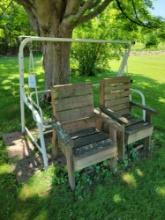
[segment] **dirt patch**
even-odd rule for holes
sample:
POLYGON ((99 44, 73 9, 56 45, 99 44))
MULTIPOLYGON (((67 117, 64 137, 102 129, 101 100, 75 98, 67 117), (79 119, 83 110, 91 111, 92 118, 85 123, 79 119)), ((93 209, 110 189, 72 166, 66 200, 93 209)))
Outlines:
MULTIPOLYGON (((14 133, 3 134, 3 139, 6 146, 8 155, 13 166, 13 170, 16 176, 17 181, 20 183, 26 182, 33 174, 39 170, 43 170, 43 162, 41 154, 39 152, 28 139, 24 136, 23 136, 21 132, 12 132, 14 133)), ((65 163, 65 159, 63 155, 61 153, 57 159, 53 160, 51 153, 48 153, 48 158, 49 164, 55 163, 60 165, 65 163)), ((51 134, 49 134, 45 136, 45 142, 47 146, 51 143, 51 134)))

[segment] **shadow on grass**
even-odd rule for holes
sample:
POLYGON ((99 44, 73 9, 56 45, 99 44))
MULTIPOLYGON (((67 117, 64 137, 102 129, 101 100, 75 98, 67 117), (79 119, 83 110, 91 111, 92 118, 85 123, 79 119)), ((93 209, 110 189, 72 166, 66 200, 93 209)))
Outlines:
POLYGON ((112 176, 111 174, 103 179, 102 181, 98 181, 95 185, 90 186, 86 184, 83 190, 83 198, 82 198, 78 188, 74 193, 69 188, 68 183, 62 184, 64 183, 57 184, 58 174, 57 167, 53 168, 51 167, 48 171, 36 174, 25 184, 16 187, 12 174, 1 174, 0 179, 6 180, 3 184, 3 194, 5 194, 1 208, 1 219, 14 219, 18 220, 29 219, 43 219, 47 220, 52 219, 56 220, 85 219, 93 220, 98 219, 146 219, 163 219, 165 212, 164 208, 165 198, 165 166, 164 162, 165 156, 163 147, 157 153, 156 151, 150 160, 142 161, 137 162, 135 166, 129 171, 121 173, 119 176, 112 176))
MULTIPOLYGON (((26 184, 21 185, 16 182, 15 177, 10 170, 8 173, 4 167, 10 162, 6 159, 0 163, 0 219, 14 219, 18 220, 29 219, 51 219, 60 220, 76 219, 80 220, 87 219, 94 220, 99 219, 163 219, 165 215, 165 211, 164 207, 165 201, 165 151, 163 147, 154 152, 153 159, 137 163, 135 167, 128 172, 116 177, 110 176, 92 187, 87 186, 84 190, 84 199, 79 199, 79 188, 75 193, 71 192, 67 184, 57 184, 58 180, 58 174, 56 165, 52 168, 51 166, 47 172, 39 172, 32 176, 26 184)), ((0 69, 9 74, 2 74, 1 77, 0 91, 3 95, 1 100, 0 109, 0 121, 3 131, 12 130, 19 127, 19 107, 18 84, 18 77, 13 66, 16 63, 12 61, 8 64, 0 69)), ((145 93, 147 104, 152 107, 158 110, 159 115, 154 117, 154 124, 156 129, 164 132, 165 128, 164 124, 165 118, 164 110, 165 100, 165 84, 139 74, 130 74, 134 80, 133 87, 139 89, 145 93)), ((115 72, 106 71, 96 77, 78 77, 74 76, 72 82, 86 82, 90 81, 96 83, 103 78, 113 76, 115 72)), ((98 106, 98 87, 94 87, 95 105, 98 106)))

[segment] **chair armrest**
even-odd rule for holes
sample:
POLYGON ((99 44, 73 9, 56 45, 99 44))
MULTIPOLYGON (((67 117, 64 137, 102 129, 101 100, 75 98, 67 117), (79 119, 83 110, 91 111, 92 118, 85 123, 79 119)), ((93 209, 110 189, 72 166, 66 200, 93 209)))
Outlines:
POLYGON ((53 129, 55 129, 57 136, 61 143, 62 141, 63 145, 68 145, 66 146, 70 145, 68 146, 73 146, 73 141, 70 136, 64 129, 59 121, 54 117, 53 116, 52 125, 53 129))
POLYGON ((111 118, 115 120, 119 123, 123 125, 127 125, 127 121, 126 123, 121 117, 117 117, 115 113, 109 109, 106 108, 102 106, 100 106, 101 111, 107 115, 111 118))
POLYGON ((107 115, 100 111, 96 109, 94 109, 94 113, 96 118, 100 120, 101 120, 102 124, 106 124, 108 132, 109 132, 109 135, 113 142, 116 143, 117 143, 117 131, 118 131, 122 130, 120 128, 121 126, 117 123, 116 122, 116 121, 111 120, 107 115))
POLYGON ((130 101, 130 104, 134 107, 140 108, 145 110, 153 114, 157 114, 157 111, 156 110, 151 108, 138 103, 136 103, 132 101, 130 101))

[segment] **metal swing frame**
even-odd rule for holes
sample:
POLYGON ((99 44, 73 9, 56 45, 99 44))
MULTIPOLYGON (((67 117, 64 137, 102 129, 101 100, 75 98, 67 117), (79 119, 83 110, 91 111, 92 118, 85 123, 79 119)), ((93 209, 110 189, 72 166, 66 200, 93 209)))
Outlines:
MULTIPOLYGON (((21 129, 22 133, 26 134, 34 145, 37 147, 42 156, 45 170, 48 166, 48 158, 46 150, 44 135, 45 134, 52 131, 52 127, 51 123, 47 124, 44 123, 43 114, 42 110, 38 103, 35 102, 32 98, 32 96, 34 96, 36 91, 31 93, 30 95, 27 95, 25 91, 24 74, 24 49, 29 43, 38 42, 52 42, 56 43, 65 42, 90 43, 94 43, 105 44, 105 43, 112 44, 122 44, 126 45, 125 53, 124 54, 119 69, 117 73, 117 76, 122 76, 127 65, 127 63, 131 48, 131 42, 127 41, 115 40, 106 40, 86 39, 82 39, 60 38, 39 37, 33 36, 20 36, 21 42, 19 48, 18 61, 19 59, 19 72, 20 94, 20 101, 21 123, 21 129), (29 109, 31 111, 32 115, 37 127, 38 131, 38 135, 40 142, 40 144, 36 142, 36 141, 34 136, 28 127, 27 127, 25 119, 25 107, 29 109)), ((134 92, 139 94, 141 98, 143 106, 144 104, 145 106, 145 98, 141 91, 137 90, 131 89, 133 93, 134 92)), ((39 94, 50 92, 50 90, 44 90, 36 92, 39 94)), ((145 118, 145 110, 143 113, 143 118, 145 118)))

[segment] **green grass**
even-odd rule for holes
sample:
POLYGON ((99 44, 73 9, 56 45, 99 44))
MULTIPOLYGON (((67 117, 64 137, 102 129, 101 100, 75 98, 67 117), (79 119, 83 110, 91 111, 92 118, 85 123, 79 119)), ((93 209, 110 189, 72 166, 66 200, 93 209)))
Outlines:
MULTIPOLYGON (((103 174, 98 172, 95 177, 97 180, 92 186, 88 186, 84 172, 77 178, 78 188, 75 193, 70 191, 65 179, 66 172, 62 171, 62 174, 58 167, 54 166, 50 166, 48 171, 40 171, 33 175, 26 184, 18 184, 12 170, 11 164, 6 154, 5 147, 1 140, 0 143, 0 219, 14 219, 18 220, 31 219, 49 219, 62 220, 75 219, 82 220, 119 219, 123 220, 142 219, 164 220, 165 212, 164 206, 165 202, 165 142, 164 137, 165 127, 164 123, 165 119, 164 109, 165 105, 165 79, 164 75, 165 55, 159 55, 155 56, 135 56, 130 58, 129 65, 129 72, 134 81, 133 87, 142 90, 146 96, 147 104, 155 108, 159 111, 159 115, 154 117, 154 124, 156 128, 154 139, 155 150, 153 151, 152 155, 149 159, 134 162, 134 165, 128 171, 123 171, 120 175, 116 176, 109 175, 102 178, 103 174)), ((0 131, 4 133, 14 131, 20 129, 19 110, 19 98, 18 67, 16 58, 0 57, 0 94, 1 98, 0 107, 0 131)), ((90 81, 96 83, 102 78, 113 75, 117 68, 116 62, 112 62, 112 72, 105 71, 97 75, 97 77, 72 77, 72 82, 83 82, 90 81)), ((42 86, 41 73, 42 69, 38 66, 38 78, 40 86, 42 86)), ((97 87, 94 87, 95 93, 95 104, 98 105, 98 92, 97 87)), ((37 59, 38 64, 41 62, 37 59)))

